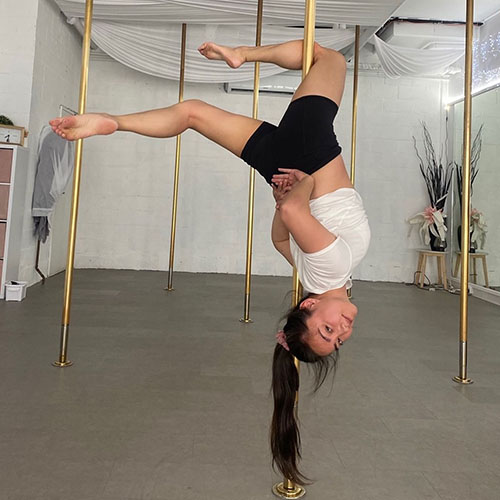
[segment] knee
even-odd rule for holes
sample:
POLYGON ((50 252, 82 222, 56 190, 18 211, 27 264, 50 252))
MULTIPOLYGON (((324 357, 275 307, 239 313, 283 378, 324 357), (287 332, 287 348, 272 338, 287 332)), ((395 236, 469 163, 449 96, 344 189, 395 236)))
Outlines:
POLYGON ((187 119, 187 124, 188 128, 193 128, 194 123, 196 122, 198 118, 202 115, 204 106, 207 104, 203 101, 198 99, 189 99, 182 102, 182 106, 184 107, 187 119))
POLYGON ((314 53, 314 63, 321 58, 329 58, 333 64, 338 65, 342 65, 340 66, 346 67, 346 61, 344 55, 336 50, 324 47, 315 42, 314 53))
POLYGON ((325 53, 326 50, 329 50, 321 46, 318 42, 314 42, 314 60, 315 60, 320 56, 325 53))

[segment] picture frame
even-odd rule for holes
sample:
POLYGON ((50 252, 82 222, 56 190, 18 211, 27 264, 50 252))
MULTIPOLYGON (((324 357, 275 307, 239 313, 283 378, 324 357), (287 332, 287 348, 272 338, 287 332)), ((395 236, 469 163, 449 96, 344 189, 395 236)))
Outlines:
POLYGON ((4 144, 17 145, 24 146, 24 140, 27 136, 27 132, 24 127, 9 125, 0 124, 0 144, 4 144))

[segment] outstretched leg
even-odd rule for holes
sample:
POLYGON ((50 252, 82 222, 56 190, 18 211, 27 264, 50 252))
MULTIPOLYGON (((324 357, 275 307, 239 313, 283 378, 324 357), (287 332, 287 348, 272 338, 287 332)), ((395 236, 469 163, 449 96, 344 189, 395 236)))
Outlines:
MULTIPOLYGON (((231 68, 237 68, 245 62, 269 62, 289 70, 298 70, 302 68, 303 40, 296 40, 280 44, 255 47, 243 46, 232 48, 209 42, 202 44, 199 48, 200 53, 209 59, 224 60, 231 68)), ((308 74, 295 93, 292 100, 307 95, 320 95, 330 98, 339 106, 343 94, 346 71, 346 64, 344 56, 337 51, 325 48, 315 42, 313 64, 308 74)))
POLYGON ((108 135, 118 130, 134 132, 145 136, 163 138, 173 137, 189 129, 195 130, 209 139, 239 156, 249 138, 262 122, 251 118, 225 111, 199 100, 187 100, 169 107, 139 113, 124 115, 94 114, 86 114, 53 119, 50 123, 54 131, 61 136, 69 140, 73 140, 98 135, 108 135))

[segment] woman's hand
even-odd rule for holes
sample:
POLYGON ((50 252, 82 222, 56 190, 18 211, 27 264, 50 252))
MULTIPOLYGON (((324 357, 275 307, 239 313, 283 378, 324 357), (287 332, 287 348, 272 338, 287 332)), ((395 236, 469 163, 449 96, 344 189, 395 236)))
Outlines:
POLYGON ((313 177, 297 169, 293 169, 279 168, 278 170, 283 173, 279 174, 274 174, 272 178, 272 182, 276 184, 280 182, 292 187, 297 183, 300 182, 306 178, 311 178, 313 177))
POLYGON ((291 189, 291 186, 285 181, 278 180, 273 182, 272 187, 273 191, 273 195, 276 202, 276 209, 279 210, 282 202, 286 195, 291 189))

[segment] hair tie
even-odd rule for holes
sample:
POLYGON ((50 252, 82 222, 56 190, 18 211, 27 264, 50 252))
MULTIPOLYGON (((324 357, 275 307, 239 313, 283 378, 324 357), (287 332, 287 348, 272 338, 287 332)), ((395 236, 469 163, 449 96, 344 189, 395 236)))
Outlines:
POLYGON ((286 338, 285 334, 283 330, 280 330, 276 335, 276 339, 278 344, 279 344, 287 351, 289 351, 290 350, 286 340, 286 338))

